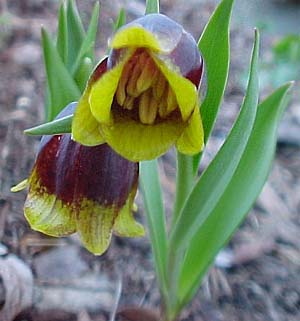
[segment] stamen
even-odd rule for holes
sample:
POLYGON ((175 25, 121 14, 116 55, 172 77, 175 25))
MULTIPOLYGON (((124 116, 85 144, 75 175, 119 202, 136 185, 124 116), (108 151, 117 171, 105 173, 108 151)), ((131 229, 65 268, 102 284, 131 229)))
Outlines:
POLYGON ((165 77, 160 71, 154 84, 153 85, 153 91, 154 97, 158 100, 160 100, 164 93, 166 88, 167 84, 165 77))
POLYGON ((140 75, 141 71, 141 67, 139 63, 140 62, 136 62, 136 63, 134 66, 132 73, 129 77, 129 80, 126 88, 127 94, 131 95, 130 96, 136 97, 140 94, 137 94, 136 87, 137 80, 140 75))
POLYGON ((132 65, 129 61, 124 67, 123 72, 120 79, 117 89, 116 94, 117 101, 120 106, 123 106, 126 96, 126 93, 125 88, 128 81, 129 76, 132 69, 132 65))
POLYGON ((155 64, 150 57, 147 60, 145 66, 144 64, 144 68, 142 64, 141 65, 143 69, 137 81, 136 88, 136 89, 139 94, 145 91, 150 88, 153 82, 157 76, 158 74, 158 70, 155 64))
POLYGON ((147 124, 149 125, 153 124, 156 118, 158 105, 157 101, 153 98, 151 90, 147 90, 149 91, 144 92, 141 96, 139 104, 139 116, 140 120, 143 124, 147 124))
POLYGON ((163 118, 167 116, 167 97, 165 94, 161 99, 159 103, 158 110, 159 115, 162 119, 163 118))
POLYGON ((167 101, 167 112, 168 114, 175 110, 177 107, 177 102, 176 97, 173 91, 170 86, 168 86, 167 101))
POLYGON ((134 97, 127 95, 125 100, 123 106, 125 109, 132 110, 134 106, 134 103, 135 97, 134 97))

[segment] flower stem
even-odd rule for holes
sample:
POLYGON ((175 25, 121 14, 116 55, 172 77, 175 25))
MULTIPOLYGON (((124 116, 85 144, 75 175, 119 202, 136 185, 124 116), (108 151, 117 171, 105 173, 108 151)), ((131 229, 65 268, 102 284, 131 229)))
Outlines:
POLYGON ((174 206, 172 220, 172 226, 174 226, 178 218, 184 204, 193 186, 194 182, 193 158, 189 156, 184 155, 179 152, 177 154, 177 168, 176 189, 175 204, 174 206))

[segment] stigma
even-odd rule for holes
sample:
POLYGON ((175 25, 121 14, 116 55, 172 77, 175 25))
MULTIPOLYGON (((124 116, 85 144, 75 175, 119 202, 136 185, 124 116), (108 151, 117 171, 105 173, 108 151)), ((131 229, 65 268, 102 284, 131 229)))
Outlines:
POLYGON ((136 50, 124 67, 115 95, 115 99, 120 107, 127 110, 133 111, 132 115, 138 115, 138 118, 141 123, 147 125, 151 125, 160 119, 166 118, 174 111, 179 108, 176 97, 172 89, 168 83, 165 77, 156 64, 151 56, 146 49, 142 48, 136 50))

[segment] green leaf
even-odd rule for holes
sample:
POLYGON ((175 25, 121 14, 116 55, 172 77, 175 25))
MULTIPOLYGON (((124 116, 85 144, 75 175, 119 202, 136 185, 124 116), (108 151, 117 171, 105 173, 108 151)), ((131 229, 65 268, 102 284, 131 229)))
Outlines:
POLYGON ((183 303, 187 302, 198 287, 199 283, 218 252, 227 242, 250 209, 258 196, 267 178, 272 162, 276 145, 278 123, 288 102, 287 97, 287 92, 291 86, 291 82, 278 89, 263 102, 259 106, 253 129, 238 167, 226 189, 214 208, 198 230, 197 233, 190 243, 191 245, 186 254, 180 281, 180 288, 181 299, 183 303))
MULTIPOLYGON (((95 45, 98 26, 100 7, 98 2, 97 2, 94 7, 92 15, 88 29, 85 37, 81 44, 80 49, 75 62, 73 65, 72 70, 72 74, 76 79, 78 78, 78 74, 83 67, 82 64, 85 64, 84 61, 85 58, 88 57, 93 65, 94 65, 94 47, 95 45)), ((78 86, 82 87, 81 85, 78 86)))
POLYGON ((126 14, 124 8, 122 8, 119 12, 118 18, 117 19, 115 23, 114 24, 114 28, 113 26, 114 31, 116 31, 126 23, 126 14))
MULTIPOLYGON (((199 49, 203 57, 207 76, 207 90, 205 98, 201 106, 201 113, 204 129, 204 136, 205 142, 207 142, 216 119, 217 114, 225 92, 229 70, 230 54, 229 31, 230 21, 233 3, 233 0, 223 0, 216 9, 203 32, 198 44, 199 49)), ((201 154, 194 156, 194 172, 196 173, 200 162, 201 154)))
POLYGON ((68 70, 72 70, 74 64, 80 51, 80 49, 85 37, 85 32, 83 26, 82 21, 78 12, 77 6, 75 0, 67 0, 67 17, 68 39, 68 60, 67 62, 68 70))
POLYGON ((74 77, 75 80, 82 93, 83 93, 90 75, 93 70, 94 66, 93 62, 92 61, 89 57, 85 57, 80 65, 80 67, 76 73, 74 77))
POLYGON ((166 263, 167 243, 166 226, 164 209, 163 205, 162 194, 158 171, 157 160, 142 162, 140 166, 140 180, 143 196, 144 204, 146 211, 148 225, 152 248, 154 255, 156 269, 161 290, 164 295, 166 295, 166 263))
POLYGON ((80 91, 76 84, 69 73, 64 64, 56 48, 52 42, 47 32, 42 28, 42 43, 44 54, 44 60, 46 71, 50 95, 50 99, 51 105, 48 111, 47 116, 47 120, 51 120, 69 103, 73 101, 77 101, 80 96, 80 91))
POLYGON ((71 130, 73 115, 69 115, 56 120, 39 125, 25 130, 24 133, 28 135, 53 135, 67 133, 71 133, 71 130))
POLYGON ((68 34, 67 25, 66 8, 65 3, 62 3, 59 10, 58 27, 57 40, 56 44, 57 50, 64 63, 66 63, 68 58, 68 34))
POLYGON ((146 3, 146 10, 145 14, 158 13, 159 13, 159 0, 147 0, 146 3))
MULTIPOLYGON (((170 264, 181 264, 182 260, 182 254, 200 227, 210 214, 228 186, 238 166, 248 141, 254 123, 258 101, 258 72, 257 67, 259 47, 259 33, 255 32, 255 42, 252 55, 251 66, 247 91, 240 113, 233 127, 224 144, 214 159, 196 184, 187 201, 171 234, 170 243, 170 264)), ((176 279, 173 275, 173 280, 176 279)))

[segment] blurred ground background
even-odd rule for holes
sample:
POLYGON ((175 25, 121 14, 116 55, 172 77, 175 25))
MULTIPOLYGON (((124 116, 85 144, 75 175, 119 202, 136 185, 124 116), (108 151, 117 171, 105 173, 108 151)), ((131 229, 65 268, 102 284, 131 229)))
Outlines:
MULTIPOLYGON (((22 208, 26 193, 10 194, 10 187, 29 175, 38 145, 38 138, 26 137, 22 134, 23 130, 43 121, 43 89, 45 76, 40 45, 40 25, 55 32, 59 0, 0 0, 0 231, 0 305, 2 321, 16 320, 21 321, 96 321, 109 320, 116 304, 121 307, 128 305, 156 308, 160 302, 154 275, 148 238, 131 240, 114 237, 110 250, 101 257, 95 257, 82 248, 76 236, 62 239, 53 239, 31 231, 23 217, 22 208)), ((300 224, 300 91, 298 82, 295 87, 291 104, 280 127, 278 148, 270 177, 257 203, 226 249, 221 252, 197 296, 182 314, 182 320, 220 321, 295 321, 300 319, 300 246, 299 242, 300 224)), ((226 95, 214 133, 209 143, 202 167, 207 165, 222 143, 232 124, 242 100, 253 37, 253 27, 258 26, 262 32, 261 75, 261 97, 265 96, 278 84, 300 77, 300 1, 268 0, 236 0, 231 34, 232 48, 231 71, 226 95), (286 38, 290 33, 297 36, 286 38)), ((161 11, 181 23, 197 38, 218 1, 212 0, 161 0, 161 11)), ((101 19, 98 40, 98 58, 105 52, 107 38, 111 35, 112 23, 121 7, 126 7, 129 20, 142 15, 145 7, 144 1, 131 1, 111 0, 101 2, 101 19)), ((175 159, 172 151, 161 160, 162 181, 166 197, 166 208, 171 209, 174 191, 175 159)), ((88 18, 94 1, 77 1, 83 16, 88 18)), ((143 222, 142 207, 138 215, 143 222)))

